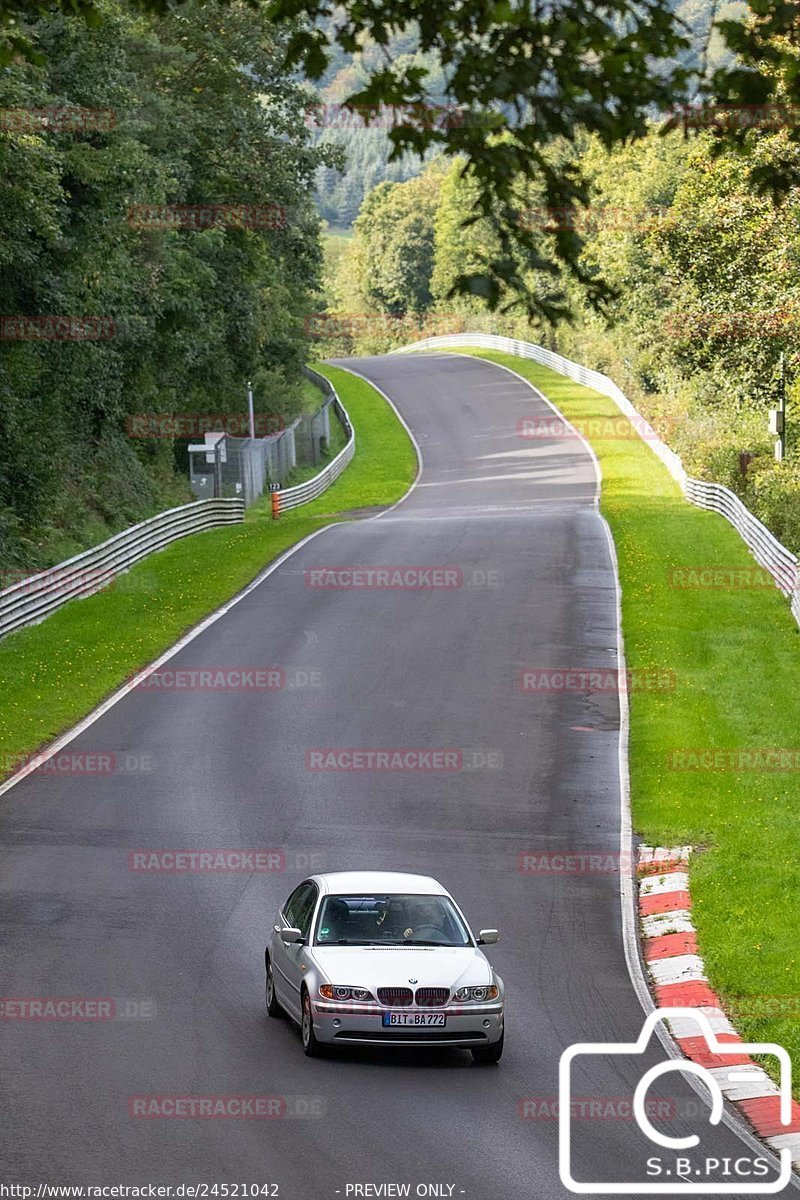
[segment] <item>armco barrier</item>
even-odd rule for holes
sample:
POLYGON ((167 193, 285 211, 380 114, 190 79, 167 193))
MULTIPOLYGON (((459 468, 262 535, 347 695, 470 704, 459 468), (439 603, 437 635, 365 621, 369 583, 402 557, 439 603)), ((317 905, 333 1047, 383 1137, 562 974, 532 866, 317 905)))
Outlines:
MULTIPOLYGON (((105 587, 112 579, 149 554, 184 536, 221 525, 240 522, 244 519, 245 503, 240 497, 202 500, 161 513, 112 537, 103 543, 45 571, 18 581, 0 592, 0 639, 13 631, 38 622, 69 601, 91 595, 105 587)), ((280 510, 290 509, 317 498, 331 485, 353 458, 355 451, 355 434, 348 415, 330 381, 309 367, 303 370, 331 400, 334 410, 346 433, 347 441, 340 453, 316 475, 300 485, 279 491, 280 510)))
POLYGON ((791 611, 800 626, 800 580, 797 557, 783 545, 731 490, 724 486, 691 478, 686 474, 679 456, 664 443, 620 389, 608 376, 580 365, 550 350, 521 340, 483 333, 466 333, 428 338, 401 348, 391 353, 463 347, 493 349, 535 361, 610 398, 632 422, 649 447, 661 460, 681 487, 687 499, 699 507, 712 510, 724 516, 736 529, 759 564, 771 574, 777 586, 791 601, 791 611))
POLYGON ((331 485, 353 458, 355 451, 355 434, 348 415, 329 379, 307 367, 303 373, 319 386, 326 395, 331 397, 334 410, 345 431, 347 442, 341 451, 313 478, 293 487, 277 492, 281 511, 293 508, 317 498, 331 485))
POLYGON ((13 631, 41 620, 70 600, 88 596, 102 589, 115 577, 148 555, 184 536, 222 525, 240 522, 244 519, 244 500, 235 499, 207 499, 166 511, 119 533, 101 544, 45 571, 19 581, 0 592, 0 638, 13 631))

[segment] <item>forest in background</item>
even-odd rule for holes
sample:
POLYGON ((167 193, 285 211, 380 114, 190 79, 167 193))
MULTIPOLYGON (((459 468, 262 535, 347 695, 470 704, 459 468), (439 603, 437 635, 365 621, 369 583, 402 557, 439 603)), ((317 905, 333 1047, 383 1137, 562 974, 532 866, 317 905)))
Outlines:
MULTIPOLYGON (((333 44, 329 66, 315 87, 320 103, 319 109, 308 116, 314 144, 338 147, 342 156, 341 164, 320 167, 316 181, 316 202, 319 213, 333 230, 344 230, 352 226, 367 194, 380 183, 404 181, 419 174, 424 165, 418 156, 410 154, 389 162, 391 147, 386 131, 393 114, 388 113, 369 123, 360 111, 348 112, 343 103, 348 95, 365 85, 369 72, 379 64, 381 53, 377 46, 367 41, 359 55, 349 55, 333 44)), ((432 105, 446 105, 444 77, 440 67, 430 57, 417 53, 415 36, 408 33, 390 37, 387 52, 399 66, 423 64, 429 71, 428 85, 432 105)), ((338 19, 335 12, 327 24, 332 24, 338 19)))
POLYGON ((81 325, 70 326, 68 336, 5 322, 0 340, 0 564, 6 573, 49 565, 158 510, 191 498, 187 490, 185 439, 129 437, 128 418, 135 414, 225 414, 246 412, 246 380, 253 379, 257 411, 290 417, 301 405, 300 366, 307 360, 307 314, 314 306, 322 256, 313 192, 317 169, 331 157, 329 149, 313 146, 305 119, 310 92, 283 70, 283 39, 262 10, 192 0, 166 15, 146 14, 119 0, 102 0, 102 23, 90 26, 81 16, 48 14, 30 25, 43 62, 17 60, 0 73, 0 291, 3 313, 98 319, 101 336, 81 325), (48 108, 57 115, 46 122, 23 117, 48 108))
MULTIPOLYGON (((310 121, 314 142, 340 146, 345 156, 342 165, 321 167, 317 176, 316 199, 319 212, 333 231, 345 230, 352 226, 368 193, 381 182, 402 182, 419 174, 425 165, 416 155, 406 155, 396 161, 389 161, 391 146, 381 118, 368 125, 358 113, 349 115, 341 109, 343 99, 366 83, 370 70, 381 62, 381 49, 365 38, 362 51, 356 55, 346 53, 337 45, 333 46, 329 64, 315 87, 321 103, 319 117, 310 121)), ((730 63, 733 58, 711 23, 730 17, 741 17, 745 7, 741 0, 676 0, 673 10, 686 27, 691 45, 673 61, 699 74, 705 74, 730 63)), ((400 67, 422 65, 430 72, 427 83, 432 106, 446 106, 445 78, 441 68, 431 57, 418 53, 413 35, 406 33, 390 37, 386 49, 388 57, 400 67)), ((341 17, 337 9, 323 25, 334 26, 341 17)))
MULTIPOLYGON (((747 160, 734 152, 717 153, 711 135, 664 130, 656 124, 647 138, 609 152, 587 137, 574 148, 554 146, 553 154, 575 154, 593 183, 590 208, 563 212, 545 210, 535 182, 519 181, 518 219, 539 231, 543 247, 567 221, 583 236, 583 264, 612 283, 617 293, 604 316, 595 312, 573 281, 529 270, 524 261, 517 264, 530 285, 544 295, 561 286, 569 292, 575 318, 552 328, 532 323, 512 311, 490 313, 480 297, 451 297, 454 280, 497 249, 487 221, 462 228, 474 197, 458 161, 435 160, 418 177, 399 184, 383 183, 366 197, 349 243, 329 255, 327 277, 328 320, 319 322, 320 352, 376 353, 424 336, 470 329, 527 338, 611 375, 683 460, 690 474, 731 486, 787 546, 800 553, 800 220, 800 191, 792 189, 781 202, 753 193, 747 160), (768 430, 768 410, 777 404, 781 354, 784 358, 788 400, 788 458, 776 464, 773 437, 768 430)), ((785 130, 775 129, 759 138, 759 162, 776 162, 791 152, 785 130)))
MULTIPOLYGON (((290 418, 301 405, 300 367, 310 355, 382 350, 427 333, 478 327, 537 340, 613 375, 681 455, 692 473, 731 485, 788 545, 800 550, 800 457, 791 434, 797 409, 797 190, 776 203, 754 192, 746 161, 705 134, 663 134, 655 124, 648 138, 608 151, 587 135, 549 148, 554 159, 577 160, 592 180, 592 206, 578 218, 585 270, 614 284, 617 296, 600 316, 573 279, 515 264, 538 295, 567 291, 575 319, 553 328, 530 323, 514 311, 490 313, 479 297, 452 299, 453 282, 497 252, 496 234, 485 220, 463 228, 475 195, 458 158, 412 156, 389 164, 387 131, 348 122, 342 103, 379 62, 379 48, 367 41, 358 56, 333 45, 330 64, 314 89, 283 67, 288 28, 269 23, 264 8, 195 0, 167 13, 141 11, 122 0, 101 0, 103 21, 90 26, 78 15, 52 13, 31 23, 42 61, 16 59, 0 76, 0 282, 3 313, 90 318, 113 326, 113 337, 0 336, 0 563, 7 572, 44 567, 154 512, 187 499, 185 439, 131 438, 127 421, 135 414, 242 414, 248 378, 253 378, 257 411, 290 418), (268 209, 277 219, 173 224, 131 217, 154 206, 206 211, 209 205, 268 209), (776 467, 765 413, 775 401, 780 352, 785 353, 790 395, 789 459, 776 467), (33 110, 105 114, 104 121, 15 123, 8 117, 33 110), (345 226, 353 226, 321 239, 324 222, 345 226)), ((681 0, 677 10, 693 31, 686 64, 702 73, 729 58, 715 34, 707 40, 712 0, 681 0)), ((547 255, 559 217, 543 214, 541 181, 530 179, 518 183, 518 221, 530 223, 547 255)), ((389 53, 400 65, 428 67, 431 104, 445 103, 445 78, 408 35, 390 40, 389 53)), ((779 129, 759 138, 755 161, 777 163, 798 151, 779 129)), ((742 5, 729 2, 719 15, 741 14, 742 5)))

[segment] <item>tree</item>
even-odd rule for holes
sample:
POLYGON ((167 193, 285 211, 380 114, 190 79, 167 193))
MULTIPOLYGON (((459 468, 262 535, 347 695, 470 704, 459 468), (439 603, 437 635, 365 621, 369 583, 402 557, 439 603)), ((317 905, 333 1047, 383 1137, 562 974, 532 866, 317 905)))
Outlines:
MULTIPOLYGON (((714 155, 707 137, 693 147, 666 220, 653 231, 652 248, 662 267, 665 298, 668 305, 667 345, 686 370, 712 370, 723 395, 739 394, 766 406, 763 389, 771 383, 781 351, 789 354, 796 370, 800 363, 796 348, 800 311, 800 239, 797 235, 800 191, 793 191, 777 209, 767 197, 754 194, 749 180, 753 164, 734 154, 714 155)), ((762 140, 757 161, 780 160, 784 152, 785 134, 762 140)))
MULTIPOLYGON (((584 205, 588 199, 587 180, 569 164, 552 165, 544 150, 555 138, 573 139, 581 130, 598 136, 607 148, 644 136, 652 111, 670 112, 694 95, 737 108, 780 102, 788 109, 789 148, 781 161, 754 166, 749 179, 757 187, 781 197, 800 180, 800 124, 791 114, 800 102, 800 13, 790 0, 760 0, 743 20, 736 6, 723 5, 710 53, 691 63, 692 44, 673 0, 556 0, 546 6, 479 0, 453 5, 446 0, 429 0, 423 6, 395 0, 372 4, 357 0, 269 0, 268 11, 275 20, 291 22, 285 64, 302 63, 311 79, 321 79, 337 49, 353 55, 364 48, 368 82, 347 101, 379 110, 384 105, 413 110, 390 131, 394 158, 410 151, 423 159, 432 149, 463 156, 480 189, 470 220, 489 219, 495 227, 500 251, 478 269, 456 280, 456 291, 483 295, 493 308, 506 299, 523 302, 528 312, 552 320, 569 312, 562 298, 531 292, 519 270, 520 260, 557 279, 563 269, 583 286, 590 304, 601 310, 613 294, 605 282, 582 269, 580 236, 563 229, 542 254, 538 239, 514 222, 513 193, 515 179, 540 180, 548 208, 584 205), (430 122, 431 81, 442 73, 449 101, 463 115, 463 121, 430 122), (404 40, 411 57, 386 52, 404 40), (715 67, 710 82, 702 76, 709 64, 715 67)), ((0 32, 7 61, 15 54, 42 55, 25 29, 27 12, 79 12, 95 23, 102 14, 101 0, 0 0, 0 32)), ((721 142, 751 152, 754 130, 722 121, 715 130, 721 142)), ((135 0, 143 9, 163 11, 171 0, 135 0)))
POLYGON ((30 25, 44 57, 42 67, 19 61, 0 75, 0 110, 25 115, 32 107, 111 113, 114 119, 88 129, 34 123, 0 130, 0 286, 4 315, 100 317, 113 324, 113 336, 96 340, 0 340, 0 550, 3 560, 37 564, 38 542, 49 540, 47 524, 65 529, 128 524, 159 505, 159 498, 176 490, 172 441, 134 441, 125 432, 131 412, 241 412, 247 377, 269 380, 269 393, 256 398, 269 411, 291 407, 307 345, 303 322, 320 274, 319 224, 311 200, 314 176, 328 151, 310 147, 304 119, 307 93, 283 72, 282 38, 261 10, 192 1, 162 16, 138 14, 120 0, 101 0, 102 23, 91 27, 79 16, 53 15, 30 25), (159 229, 137 219, 138 205, 207 210, 208 205, 254 206, 266 222, 248 220, 159 229))
POLYGON ((431 284, 434 259, 434 222, 443 176, 443 164, 434 161, 420 176, 403 183, 383 183, 367 195, 355 224, 353 251, 357 265, 359 289, 369 303, 383 312, 395 315, 425 310, 432 301, 431 284))
MULTIPOLYGON (((602 310, 614 293, 604 281, 583 268, 580 236, 564 228, 542 249, 539 237, 514 222, 513 194, 518 178, 540 182, 546 207, 560 209, 588 203, 588 181, 568 158, 554 164, 545 151, 556 140, 595 134, 607 149, 646 135, 652 112, 669 113, 696 93, 705 99, 716 97, 735 105, 760 104, 781 97, 790 104, 800 100, 800 72, 797 68, 799 18, 797 5, 783 0, 761 0, 753 17, 741 21, 729 5, 718 27, 726 48, 740 57, 730 66, 722 49, 714 47, 713 91, 698 74, 706 68, 703 54, 694 66, 680 60, 692 46, 672 0, 614 0, 588 5, 582 0, 559 0, 545 6, 469 0, 457 6, 441 0, 419 5, 390 0, 377 4, 346 0, 338 6, 333 38, 340 48, 355 54, 365 36, 383 49, 401 32, 415 29, 422 54, 435 54, 445 74, 448 100, 463 113, 464 121, 436 126, 425 120, 405 119, 390 134, 396 155, 426 152, 433 146, 466 159, 466 172, 478 185, 476 201, 466 221, 490 220, 496 232, 498 252, 455 281, 455 291, 484 295, 492 308, 507 299, 522 299, 528 312, 552 320, 569 312, 565 294, 544 297, 528 285, 522 263, 556 280, 562 270, 581 284, 591 305, 602 310)), ((349 97, 353 104, 411 106, 424 114, 430 102, 426 67, 399 63, 387 55, 371 69, 368 84, 349 97)), ((278 19, 311 18, 289 41, 287 62, 302 62, 312 79, 323 74, 330 52, 325 24, 332 14, 331 0, 271 0, 270 11, 278 19)), ((785 163, 755 168, 750 178, 758 185, 784 191, 800 173, 797 154, 789 154, 785 163)), ((749 152, 753 131, 726 129, 722 122, 717 134, 749 152)), ((800 123, 794 121, 791 142, 800 143, 800 123)))
MULTIPOLYGON (((544 299, 527 288, 519 263, 557 277, 561 263, 586 287, 591 302, 601 305, 611 294, 606 286, 585 271, 579 259, 580 239, 571 230, 560 230, 544 255, 539 236, 514 221, 519 178, 540 180, 546 206, 557 208, 586 203, 587 183, 571 165, 554 165, 546 150, 555 138, 571 138, 581 129, 596 133, 607 147, 645 132, 650 108, 668 109, 687 90, 687 72, 678 66, 661 75, 653 66, 670 60, 688 45, 668 0, 614 0, 588 8, 582 0, 566 0, 540 7, 468 0, 457 7, 442 0, 411 7, 396 0, 376 6, 351 2, 341 5, 333 37, 341 48, 354 53, 365 35, 381 48, 400 32, 414 29, 422 53, 435 55, 444 72, 448 101, 459 113, 459 119, 429 120, 428 68, 384 59, 371 70, 369 83, 350 97, 352 104, 409 106, 418 113, 389 131, 395 154, 428 152, 433 146, 465 158, 467 175, 478 187, 471 220, 486 219, 494 228, 499 252, 456 280, 455 291, 483 295, 492 307, 509 297, 524 295, 530 313, 555 317, 566 310, 557 297, 544 299)), ((324 30, 312 22, 331 16, 329 0, 272 0, 270 11, 275 18, 294 19, 306 13, 312 23, 294 32, 288 44, 288 62, 301 62, 312 79, 323 74, 330 51, 324 30)))
MULTIPOLYGON (((441 305, 450 301, 456 281, 461 277, 475 273, 498 247, 490 223, 484 219, 465 228, 464 221, 474 207, 478 196, 479 186, 475 180, 464 178, 465 159, 459 158, 453 161, 442 184, 439 204, 435 219, 435 261, 431 282, 432 295, 441 305)), ((486 303, 477 296, 469 296, 457 301, 467 311, 482 311, 486 303)))

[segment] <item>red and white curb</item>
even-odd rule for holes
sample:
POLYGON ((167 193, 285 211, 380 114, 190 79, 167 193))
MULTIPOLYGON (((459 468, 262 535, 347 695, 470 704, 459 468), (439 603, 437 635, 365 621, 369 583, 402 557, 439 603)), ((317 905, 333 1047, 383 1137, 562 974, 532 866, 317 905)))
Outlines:
MULTIPOLYGON (((712 1029, 721 1043, 739 1044, 744 1042, 723 1011, 722 1003, 709 984, 703 960, 698 951, 696 931, 692 921, 688 876, 690 846, 672 849, 640 847, 638 866, 639 888, 638 906, 643 942, 644 956, 658 1008, 696 1008, 708 1018, 712 1029)), ((731 1101, 754 1129, 774 1150, 790 1149, 794 1167, 800 1167, 800 1104, 793 1100, 791 1126, 780 1125, 779 1090, 760 1065, 746 1054, 718 1056, 712 1053, 691 1018, 670 1019, 669 1023, 674 1039, 686 1057, 711 1071, 727 1100, 731 1101), (728 1077, 730 1066, 749 1068, 753 1080, 732 1082, 728 1077)))

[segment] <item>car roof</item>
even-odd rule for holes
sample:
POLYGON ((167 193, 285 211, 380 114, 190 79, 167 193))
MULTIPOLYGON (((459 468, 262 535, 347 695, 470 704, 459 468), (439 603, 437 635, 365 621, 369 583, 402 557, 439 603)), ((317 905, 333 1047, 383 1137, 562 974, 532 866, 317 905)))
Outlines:
POLYGON ((312 877, 320 886, 321 891, 328 893, 353 894, 363 893, 372 894, 384 892, 388 894, 403 893, 409 894, 448 895, 446 889, 432 877, 409 873, 372 871, 354 872, 334 872, 316 875, 312 877))

